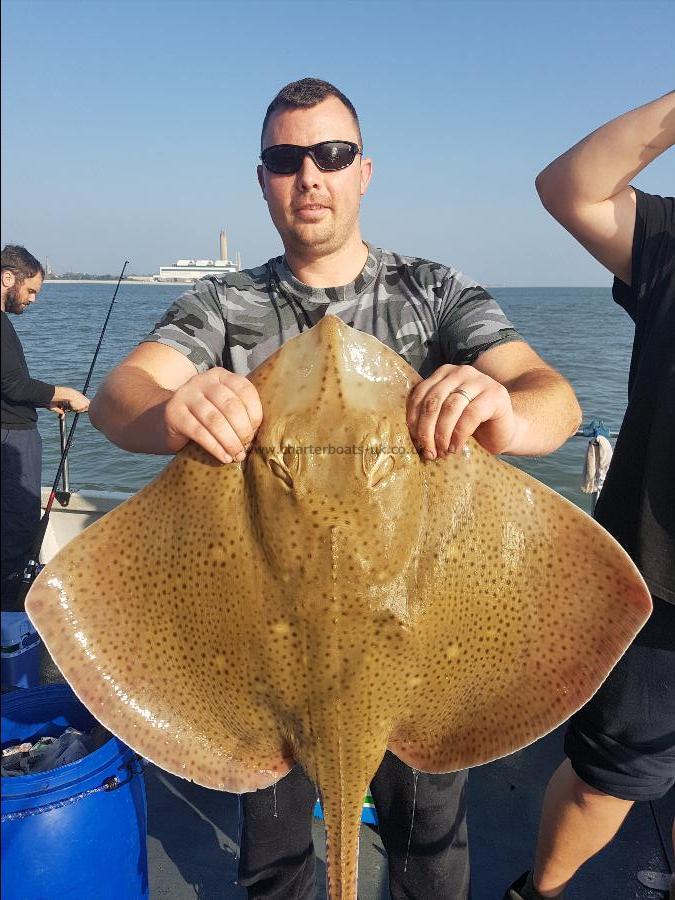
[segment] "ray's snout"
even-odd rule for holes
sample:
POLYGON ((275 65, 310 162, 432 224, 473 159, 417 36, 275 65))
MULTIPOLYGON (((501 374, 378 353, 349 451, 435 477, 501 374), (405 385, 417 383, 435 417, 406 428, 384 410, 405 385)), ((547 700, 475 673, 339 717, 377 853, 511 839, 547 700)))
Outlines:
POLYGON ((315 412, 293 417, 259 433, 256 450, 249 459, 250 482, 261 521, 270 525, 261 528, 260 536, 269 559, 282 570, 299 569, 306 577, 315 564, 329 565, 333 529, 338 529, 343 536, 344 551, 354 558, 354 573, 381 570, 383 558, 390 561, 384 568, 392 575, 409 544, 411 532, 419 529, 421 463, 410 438, 403 415, 400 422, 381 421, 370 410, 347 426, 323 408, 315 412), (292 556, 283 542, 290 534, 292 556))

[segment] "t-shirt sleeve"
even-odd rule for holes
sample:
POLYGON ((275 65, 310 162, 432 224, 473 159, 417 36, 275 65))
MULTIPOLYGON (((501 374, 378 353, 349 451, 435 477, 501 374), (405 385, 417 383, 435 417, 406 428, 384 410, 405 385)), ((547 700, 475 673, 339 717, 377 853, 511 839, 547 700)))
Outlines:
POLYGON ((156 342, 172 347, 186 356, 195 366, 200 373, 216 366, 223 366, 223 357, 226 339, 225 297, 223 288, 209 279, 204 279, 196 283, 194 289, 179 296, 169 308, 163 318, 145 338, 143 342, 156 342))
POLYGON ((451 365, 471 364, 485 351, 501 344, 523 340, 494 298, 482 287, 461 273, 449 269, 439 315, 439 334, 443 356, 451 365))
POLYGON ((627 285, 616 277, 613 283, 613 299, 637 322, 642 304, 649 301, 650 296, 660 296, 663 284, 671 278, 675 265, 675 198, 649 194, 634 188, 636 196, 636 218, 632 244, 631 285, 627 285))

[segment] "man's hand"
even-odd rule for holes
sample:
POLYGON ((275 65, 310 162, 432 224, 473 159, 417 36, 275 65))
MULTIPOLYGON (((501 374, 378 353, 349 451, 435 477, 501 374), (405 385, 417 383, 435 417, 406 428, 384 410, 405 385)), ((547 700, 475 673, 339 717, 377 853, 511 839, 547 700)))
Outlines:
POLYGON ((80 413, 86 412, 90 406, 90 401, 85 395, 73 388, 57 385, 54 390, 54 394, 47 408, 61 417, 68 411, 80 413))
POLYGON ((243 460, 256 432, 262 421, 262 407, 257 390, 247 378, 220 368, 213 368, 206 372, 193 376, 183 386, 179 387, 165 405, 164 416, 168 445, 171 453, 182 449, 191 439, 223 463, 243 460))
POLYGON ((543 361, 529 345, 522 341, 513 341, 489 349, 480 354, 473 365, 443 365, 429 377, 415 386, 408 397, 407 420, 413 441, 427 459, 435 459, 460 450, 471 435, 489 452, 516 455, 539 455, 552 452, 574 433, 581 419, 581 411, 573 391, 565 379, 543 361))
POLYGON ((489 451, 496 454, 508 450, 516 432, 517 424, 508 390, 497 381, 470 365, 443 365, 428 378, 417 384, 409 395, 407 407, 407 422, 413 442, 426 459, 445 458, 451 453, 461 450, 468 439, 472 435, 489 451))
POLYGON ((257 390, 248 379, 219 367, 198 374, 194 364, 181 352, 159 343, 147 342, 138 346, 106 378, 93 401, 90 416, 93 425, 119 446, 132 452, 155 453, 176 453, 192 440, 223 463, 242 460, 262 421, 262 408, 257 390))

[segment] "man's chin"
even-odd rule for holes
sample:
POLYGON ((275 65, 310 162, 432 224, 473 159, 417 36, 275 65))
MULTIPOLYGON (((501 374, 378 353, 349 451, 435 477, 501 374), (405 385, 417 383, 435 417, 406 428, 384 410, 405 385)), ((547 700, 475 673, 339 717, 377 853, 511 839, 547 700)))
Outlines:
POLYGON ((293 228, 290 235, 291 239, 295 246, 308 249, 329 248, 335 241, 335 232, 333 228, 325 228, 315 225, 304 225, 293 228))

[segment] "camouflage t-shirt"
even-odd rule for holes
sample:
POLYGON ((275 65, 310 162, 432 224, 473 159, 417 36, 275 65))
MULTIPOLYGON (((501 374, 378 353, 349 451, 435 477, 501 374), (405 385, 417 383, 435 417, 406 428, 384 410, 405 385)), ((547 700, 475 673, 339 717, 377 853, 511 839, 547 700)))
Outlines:
POLYGON ((309 287, 295 278, 283 257, 274 258, 261 267, 200 279, 192 289, 178 298, 145 340, 164 343, 186 355, 200 372, 217 365, 246 376, 289 339, 317 323, 327 312, 337 316, 350 326, 373 335, 400 355, 425 378, 443 363, 470 364, 486 349, 512 341, 522 340, 493 298, 481 287, 453 268, 418 258, 406 257, 370 246, 366 264, 354 282, 344 286, 326 289, 309 287))

